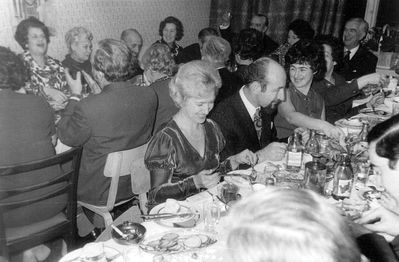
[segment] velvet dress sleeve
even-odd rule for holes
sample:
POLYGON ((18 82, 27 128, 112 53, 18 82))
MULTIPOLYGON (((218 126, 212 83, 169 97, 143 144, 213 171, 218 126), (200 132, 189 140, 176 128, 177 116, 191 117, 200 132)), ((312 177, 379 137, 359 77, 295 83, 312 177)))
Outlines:
POLYGON ((171 198, 178 200, 183 200, 189 196, 197 193, 200 191, 196 188, 192 175, 181 180, 175 181, 172 182, 173 173, 176 168, 177 163, 177 154, 181 153, 179 150, 178 141, 175 141, 163 128, 152 139, 149 144, 145 156, 145 161, 146 167, 150 170, 151 180, 151 187, 148 198, 148 205, 150 208, 158 204, 166 201, 166 199, 171 198))

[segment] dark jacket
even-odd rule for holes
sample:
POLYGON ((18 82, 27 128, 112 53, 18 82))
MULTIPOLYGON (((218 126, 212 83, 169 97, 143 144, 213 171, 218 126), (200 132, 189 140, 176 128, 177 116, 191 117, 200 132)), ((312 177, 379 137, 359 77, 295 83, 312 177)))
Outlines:
POLYGON ((209 117, 218 124, 223 134, 226 141, 225 147, 221 153, 221 159, 222 161, 228 157, 236 154, 246 149, 256 152, 276 140, 276 130, 273 123, 273 111, 268 108, 262 108, 261 112, 262 124, 262 132, 260 142, 259 142, 253 122, 238 92, 237 91, 234 95, 220 102, 210 113, 209 117))
POLYGON ((345 80, 349 81, 367 74, 373 73, 376 71, 376 67, 378 59, 375 55, 370 52, 366 47, 360 46, 357 51, 349 62, 343 61, 341 68, 337 68, 336 72, 344 76, 345 80))
MULTIPOLYGON (((105 204, 110 184, 110 178, 104 177, 103 173, 107 155, 112 152, 130 149, 140 146, 149 141, 153 127, 158 98, 152 89, 135 86, 127 82, 116 82, 106 86, 100 94, 90 96, 79 102, 70 100, 58 125, 57 135, 63 143, 69 146, 83 146, 78 186, 78 199, 95 205, 105 204)), ((117 200, 125 199, 132 196, 130 177, 126 176, 120 179, 117 200)))

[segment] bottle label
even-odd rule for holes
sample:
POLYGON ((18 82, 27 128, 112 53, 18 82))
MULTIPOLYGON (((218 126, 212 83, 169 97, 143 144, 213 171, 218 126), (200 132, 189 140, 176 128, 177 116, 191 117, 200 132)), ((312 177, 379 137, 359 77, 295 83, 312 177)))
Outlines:
POLYGON ((289 166, 300 167, 302 163, 302 152, 296 152, 288 151, 287 154, 287 166, 289 166))
POLYGON ((338 180, 338 184, 337 193, 336 195, 340 197, 349 197, 350 195, 351 189, 351 185, 352 181, 350 180, 338 180))

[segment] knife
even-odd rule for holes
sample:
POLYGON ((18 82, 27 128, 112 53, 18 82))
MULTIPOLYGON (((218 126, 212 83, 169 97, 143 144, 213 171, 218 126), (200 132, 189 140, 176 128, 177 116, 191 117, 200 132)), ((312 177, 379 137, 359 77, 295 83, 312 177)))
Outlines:
POLYGON ((141 217, 147 220, 164 219, 174 218, 179 217, 184 217, 191 216, 194 214, 192 213, 182 213, 178 214, 168 213, 162 213, 160 214, 155 214, 141 215, 141 217))

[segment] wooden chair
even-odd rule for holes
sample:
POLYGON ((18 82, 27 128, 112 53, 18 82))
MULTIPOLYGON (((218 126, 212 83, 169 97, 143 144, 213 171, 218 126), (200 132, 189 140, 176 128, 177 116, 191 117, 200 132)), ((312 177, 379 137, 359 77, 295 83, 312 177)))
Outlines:
POLYGON ((42 189, 53 188, 56 183, 56 189, 42 195, 18 201, 4 199, 0 199, 0 255, 9 259, 10 254, 28 249, 57 238, 63 237, 69 248, 74 246, 74 241, 76 237, 76 226, 77 184, 82 148, 75 148, 63 153, 41 160, 10 166, 0 167, 0 177, 4 178, 21 173, 37 170, 53 166, 62 166, 60 175, 44 182, 40 180, 37 184, 17 188, 7 189, 0 189, 0 195, 14 196, 18 196, 42 189), (66 206, 66 210, 46 220, 19 227, 5 228, 4 217, 5 212, 18 208, 24 207, 32 204, 64 194, 67 194, 68 202, 59 203, 66 206))
POLYGON ((108 154, 104 170, 104 176, 111 178, 111 182, 106 205, 94 205, 80 201, 77 202, 84 207, 102 216, 105 222, 105 227, 109 226, 113 223, 113 219, 110 213, 115 207, 132 200, 130 199, 122 201, 116 203, 116 199, 119 181, 119 177, 129 175, 131 176, 132 188, 132 193, 139 195, 139 206, 142 211, 146 213, 147 192, 148 192, 150 185, 150 175, 144 164, 144 157, 148 143, 141 146, 129 150, 119 151, 108 154))

